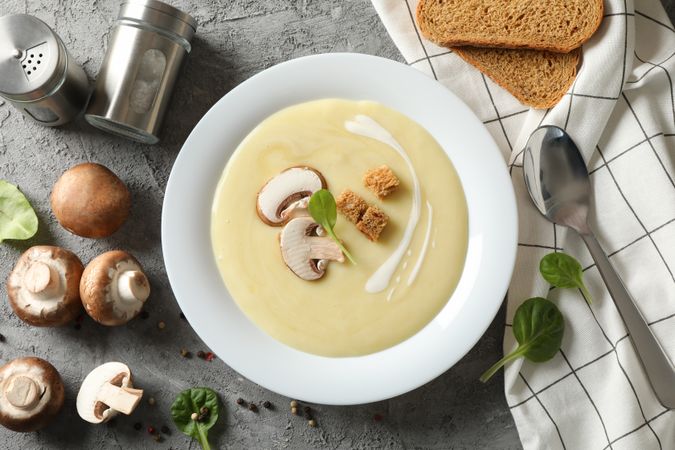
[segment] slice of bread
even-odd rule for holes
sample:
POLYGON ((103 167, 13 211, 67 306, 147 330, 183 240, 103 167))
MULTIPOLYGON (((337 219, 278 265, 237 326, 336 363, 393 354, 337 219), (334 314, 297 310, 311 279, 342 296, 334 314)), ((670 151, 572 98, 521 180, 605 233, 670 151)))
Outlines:
POLYGON ((569 53, 555 53, 546 51, 528 50, 494 49, 464 46, 452 48, 458 55, 478 69, 508 91, 524 104, 536 108, 549 108, 557 104, 571 86, 575 78, 580 55, 580 48, 569 53))
POLYGON ((603 0, 420 0, 417 9, 417 21, 422 34, 430 40, 444 46, 458 46, 467 45, 484 47, 521 48, 537 49, 565 53, 579 47, 593 35, 603 18, 603 0))

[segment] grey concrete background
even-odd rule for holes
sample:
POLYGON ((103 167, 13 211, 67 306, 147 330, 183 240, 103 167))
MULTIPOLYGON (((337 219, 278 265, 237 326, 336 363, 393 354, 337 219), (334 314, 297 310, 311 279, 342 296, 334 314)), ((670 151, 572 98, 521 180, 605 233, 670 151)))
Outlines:
MULTIPOLYGON (((119 247, 134 253, 147 269, 154 291, 147 305, 148 318, 132 320, 127 326, 108 328, 96 324, 86 314, 79 330, 72 326, 54 329, 31 328, 15 317, 6 301, 4 283, 0 289, 0 332, 7 338, 0 346, 0 363, 31 354, 49 360, 58 368, 66 384, 66 405, 56 422, 40 432, 21 434, 0 428, 0 449, 63 449, 198 448, 197 444, 174 429, 168 410, 178 391, 196 385, 210 386, 218 392, 224 406, 219 424, 211 434, 213 448, 481 448, 520 449, 518 436, 504 398, 501 373, 485 386, 477 380, 481 372, 501 355, 503 312, 499 314, 481 341, 461 362, 436 380, 412 392, 388 401, 355 407, 313 406, 319 427, 314 429, 288 412, 289 399, 278 396, 238 376, 220 360, 183 359, 179 349, 208 351, 187 322, 181 319, 163 267, 160 240, 160 219, 163 194, 173 162, 188 134, 207 109, 234 86, 267 67, 292 58, 315 53, 345 51, 366 53, 402 60, 368 0, 202 0, 194 2, 179 0, 172 3, 194 15, 200 24, 193 51, 177 87, 159 145, 151 147, 135 144, 98 132, 79 120, 58 130, 38 127, 0 100, 0 177, 19 185, 41 217, 39 234, 28 242, 8 242, 0 246, 0 278, 6 278, 19 254, 31 245, 56 244, 75 251, 85 263, 103 251, 119 247), (83 161, 100 162, 114 171, 129 185, 133 195, 133 213, 123 229, 109 239, 93 240, 75 237, 60 227, 51 214, 48 200, 52 185, 66 168, 83 161), (75 412, 75 399, 81 380, 95 366, 113 359, 125 362, 132 368, 137 385, 146 390, 144 401, 132 416, 97 426, 83 422, 75 412), (276 408, 255 414, 234 404, 237 397, 253 401, 270 400, 276 408), (147 426, 170 426, 171 432, 158 444, 144 431, 147 426), (139 421, 144 427, 139 432, 132 426, 139 421), (146 403, 148 396, 156 398, 156 405, 146 403), (167 324, 162 331, 156 326, 160 320, 167 324)), ((105 0, 3 0, 0 15, 23 12, 42 18, 58 32, 69 49, 93 80, 101 62, 109 31, 121 2, 105 0)), ((664 0, 673 18, 675 14, 674 0, 664 0)))

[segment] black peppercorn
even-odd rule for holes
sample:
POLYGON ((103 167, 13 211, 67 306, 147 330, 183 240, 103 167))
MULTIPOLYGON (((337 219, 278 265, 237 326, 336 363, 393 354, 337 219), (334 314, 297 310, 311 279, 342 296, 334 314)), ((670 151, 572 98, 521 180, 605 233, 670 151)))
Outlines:
POLYGON ((147 311, 143 310, 142 312, 141 310, 140 317, 142 319, 147 319, 149 317, 149 313, 147 311))
POLYGON ((307 414, 311 414, 311 408, 308 406, 304 406, 303 409, 304 413, 307 414))
POLYGON ((242 405, 246 404, 245 403, 244 399, 240 398, 237 398, 236 403, 241 406, 242 405))
POLYGON ((200 351, 197 352, 197 356, 202 359, 206 358, 205 357, 205 352, 204 352, 200 350, 200 351))
POLYGON ((271 409, 272 407, 272 406, 271 402, 266 400, 267 401, 264 401, 262 405, 263 405, 263 407, 267 409, 271 409))
POLYGON ((250 403, 248 407, 249 410, 253 412, 258 412, 258 408, 256 404, 252 403, 250 403))
POLYGON ((138 431, 141 430, 142 426, 143 425, 139 422, 136 422, 133 426, 134 429, 138 431))
POLYGON ((161 432, 165 434, 170 434, 170 430, 168 426, 164 425, 161 428, 161 432))

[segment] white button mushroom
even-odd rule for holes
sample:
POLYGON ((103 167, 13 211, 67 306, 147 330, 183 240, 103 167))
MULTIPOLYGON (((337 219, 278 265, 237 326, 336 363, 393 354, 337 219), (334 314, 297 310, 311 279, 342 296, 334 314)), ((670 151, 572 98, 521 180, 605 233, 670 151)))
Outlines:
POLYGON ((58 414, 64 404, 64 386, 58 371, 47 361, 34 357, 26 357, 13 360, 0 368, 0 424, 14 431, 25 432, 34 431, 44 427, 58 414))
POLYGON ((127 187, 114 173, 104 166, 93 163, 83 163, 75 166, 64 172, 54 185, 51 196, 51 205, 53 213, 60 224, 69 231, 80 236, 92 238, 100 238, 109 236, 119 229, 126 220, 129 214, 131 203, 131 195, 127 187))
POLYGON ((16 315, 25 322, 35 326, 58 326, 63 325, 75 319, 80 312, 82 307, 80 300, 79 289, 80 279, 84 268, 77 256, 68 250, 52 246, 33 246, 22 254, 8 278, 7 283, 7 290, 9 301, 16 315))
POLYGON ((132 413, 142 398, 143 390, 133 388, 131 373, 129 367, 119 362, 108 362, 92 370, 85 378, 78 393, 76 404, 78 413, 83 420, 93 423, 99 423, 106 422, 119 412, 128 415, 132 413))
POLYGON ((297 217, 287 223, 280 234, 280 245, 283 259, 288 267, 299 277, 304 280, 310 281, 320 279, 324 274, 328 261, 332 260, 340 262, 344 262, 344 256, 340 248, 331 238, 317 235, 317 231, 322 228, 309 217, 297 217))
POLYGON ((315 192, 326 187, 326 182, 322 174, 317 170, 307 167, 291 167, 269 180, 261 189, 257 197, 257 212, 262 221, 269 225, 276 226, 284 225, 292 218, 302 214, 306 215, 306 211, 309 198, 315 192))
POLYGON ((123 251, 115 250, 101 254, 90 262, 85 269, 80 284, 80 295, 86 311, 93 319, 104 325, 115 326, 124 324, 138 315, 150 294, 150 284, 139 262, 132 255, 123 251))

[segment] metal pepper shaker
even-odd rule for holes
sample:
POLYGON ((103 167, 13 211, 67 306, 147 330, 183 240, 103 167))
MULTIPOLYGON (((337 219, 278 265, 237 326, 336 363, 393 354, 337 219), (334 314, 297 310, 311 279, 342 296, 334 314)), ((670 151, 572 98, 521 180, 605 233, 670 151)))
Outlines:
POLYGON ((191 40, 196 31, 197 23, 191 16, 165 3, 155 0, 128 0, 123 3, 109 39, 108 49, 98 75, 93 94, 84 118, 92 125, 105 131, 147 144, 154 144, 159 141, 158 134, 182 64, 191 50, 191 40))
POLYGON ((0 17, 0 95, 28 117, 40 124, 50 126, 62 125, 77 116, 85 107, 90 91, 87 77, 83 70, 69 54, 59 36, 46 24, 38 18, 24 14, 17 14, 0 17))

